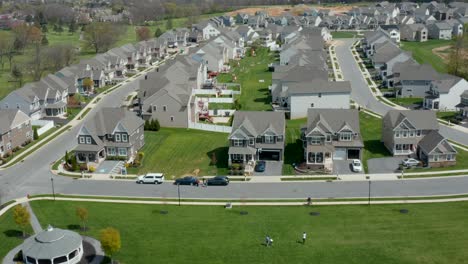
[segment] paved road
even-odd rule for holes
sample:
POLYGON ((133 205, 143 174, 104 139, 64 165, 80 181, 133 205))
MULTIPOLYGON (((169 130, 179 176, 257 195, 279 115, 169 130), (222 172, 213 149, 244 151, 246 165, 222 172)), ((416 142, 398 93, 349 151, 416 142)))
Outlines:
MULTIPOLYGON (((367 84, 367 81, 363 78, 359 68, 354 59, 350 48, 355 40, 351 39, 341 39, 337 41, 336 52, 337 57, 345 80, 350 81, 352 89, 352 93, 351 96, 354 101, 380 115, 384 115, 393 108, 377 100, 373 95, 367 84)), ((440 125, 440 133, 447 138, 448 138, 468 146, 468 134, 453 128, 444 125, 440 125)))
MULTIPOLYGON (((138 185, 132 182, 112 181, 74 180, 69 178, 53 176, 49 170, 50 164, 64 155, 65 151, 76 147, 76 134, 79 126, 59 136, 51 142, 26 158, 24 162, 5 170, 0 170, 0 203, 30 194, 51 193, 51 177, 53 177, 56 193, 94 195, 156 197, 177 197, 177 188, 169 183, 157 186, 151 185, 138 185)), ((307 182, 259 183, 233 183, 227 187, 210 187, 206 188, 186 187, 181 188, 183 198, 219 198, 238 199, 261 198, 303 198, 308 196, 315 197, 368 197, 368 182, 361 182, 337 182, 329 183, 307 182)), ((406 181, 378 181, 372 183, 372 196, 415 196, 461 194, 468 193, 468 177, 445 179, 430 179, 406 181)), ((100 101, 98 105, 85 117, 85 121, 102 107, 118 107, 128 94, 134 91, 136 87, 136 81, 124 85, 100 101)), ((360 104, 368 105, 362 102, 368 100, 371 104, 375 103, 364 90, 365 86, 357 77, 357 81, 352 79, 353 91, 353 96, 360 104), (363 90, 362 94, 356 90, 356 85, 363 90)), ((350 80, 352 75, 360 76, 359 72, 353 72, 353 68, 347 67, 345 63, 354 62, 352 58, 340 56, 345 52, 343 47, 336 47, 345 77, 350 80)))

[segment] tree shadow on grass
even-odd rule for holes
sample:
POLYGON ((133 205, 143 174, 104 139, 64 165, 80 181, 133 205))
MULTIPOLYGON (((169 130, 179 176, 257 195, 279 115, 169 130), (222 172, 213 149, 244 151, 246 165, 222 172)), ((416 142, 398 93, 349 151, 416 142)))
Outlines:
POLYGON ((301 139, 297 139, 294 143, 287 143, 285 148, 284 157, 284 165, 291 165, 291 167, 294 163, 297 164, 302 162, 304 158, 303 157, 303 143, 301 139))
POLYGON ((228 152, 229 148, 230 147, 226 146, 224 147, 220 147, 210 151, 206 153, 206 154, 210 161, 210 166, 216 166, 217 170, 218 170, 218 174, 223 174, 227 173, 228 169, 228 152), (213 152, 216 159, 216 164, 212 164, 213 160, 213 152))
POLYGON ((81 226, 77 224, 71 224, 67 226, 67 229, 72 230, 81 230, 81 226))
POLYGON ((385 146, 380 140, 366 140, 365 142, 364 140, 365 149, 371 153, 371 154, 376 155, 387 156, 391 156, 391 154, 385 146))
POLYGON ((13 237, 22 238, 23 234, 22 231, 16 230, 15 230, 9 229, 11 230, 7 230, 2 233, 8 237, 13 237))

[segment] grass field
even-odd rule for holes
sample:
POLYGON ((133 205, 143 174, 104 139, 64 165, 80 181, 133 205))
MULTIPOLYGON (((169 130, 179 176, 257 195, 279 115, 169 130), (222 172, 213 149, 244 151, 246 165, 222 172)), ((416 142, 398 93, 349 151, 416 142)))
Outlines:
MULTIPOLYGON (((443 263, 465 263, 468 256, 468 230, 465 225, 468 214, 468 202, 452 203, 388 205, 357 206, 287 207, 278 206, 272 207, 235 207, 229 211, 219 206, 188 206, 107 204, 55 201, 35 201, 31 204, 39 220, 44 227, 48 224, 61 228, 76 228, 80 223, 75 215, 76 206, 83 206, 89 210, 88 235, 96 237, 101 229, 111 226, 121 231, 122 249, 114 257, 122 263, 153 263, 156 257, 159 263, 342 263, 428 264, 443 263), (274 246, 268 249, 262 244, 267 233, 274 239, 274 246), (304 245, 299 242, 302 232, 308 232, 308 241, 304 245), (398 211, 403 208, 408 209, 409 214, 402 214, 398 211), (310 216, 311 211, 321 212, 319 216, 310 216), (164 215, 160 214, 160 210, 167 210, 168 214, 164 215), (247 211, 249 215, 240 215, 240 211, 247 211)), ((2 240, 12 240, 2 234, 2 240)))
POLYGON ((301 163, 304 159, 304 155, 301 137, 301 133, 300 128, 307 123, 306 117, 301 119, 287 120, 286 127, 286 137, 284 158, 283 171, 283 175, 295 175, 293 164, 297 164, 301 163))
POLYGON ((382 120, 362 112, 360 112, 360 130, 364 145, 363 161, 364 168, 367 173, 368 167, 367 162, 369 159, 390 156, 391 154, 384 145, 381 141, 382 129, 382 120))
POLYGON ((271 100, 268 88, 272 82, 272 72, 268 72, 268 65, 274 61, 274 55, 265 48, 258 48, 255 58, 251 56, 250 51, 247 51, 246 57, 240 61, 240 66, 237 66, 237 62, 231 62, 231 72, 227 74, 220 74, 218 77, 218 82, 222 83, 233 82, 232 77, 232 73, 238 77, 236 82, 241 84, 242 93, 239 97, 239 102, 241 105, 241 110, 252 111, 267 111, 271 110, 271 100))
POLYGON ((348 38, 359 37, 356 31, 332 31, 331 34, 334 39, 341 38, 348 38))
POLYGON ((424 104, 423 103, 423 98, 388 98, 390 101, 396 104, 403 106, 420 105, 424 104))
POLYGON ((448 40, 429 40, 426 42, 409 42, 401 41, 401 48, 404 50, 411 51, 414 59, 419 63, 427 63, 432 65, 438 72, 445 73, 447 72, 447 66, 445 62, 438 56, 432 52, 432 49, 444 46, 451 45, 452 41, 448 40))
POLYGON ((140 174, 148 172, 161 172, 165 173, 167 178, 174 176, 179 176, 192 173, 196 169, 200 170, 200 176, 223 174, 227 175, 228 149, 228 134, 195 130, 172 128, 162 128, 157 132, 145 132, 145 145, 141 151, 145 153, 142 166, 137 169, 130 169, 129 173, 133 174, 136 173, 140 174), (216 165, 209 165, 214 151, 217 161, 216 165))

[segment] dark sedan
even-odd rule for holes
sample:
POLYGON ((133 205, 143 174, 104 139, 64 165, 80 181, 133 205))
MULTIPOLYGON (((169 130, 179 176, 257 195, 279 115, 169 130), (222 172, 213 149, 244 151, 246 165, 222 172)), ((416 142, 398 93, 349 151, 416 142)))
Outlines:
POLYGON ((266 162, 264 161, 259 161, 256 163, 255 170, 257 172, 264 172, 266 168, 266 162))
POLYGON ((198 178, 191 176, 187 176, 185 177, 176 179, 174 183, 176 185, 187 185, 198 186, 200 182, 198 178))
POLYGON ((225 186, 229 184, 229 178, 226 176, 217 176, 212 178, 211 178, 206 181, 207 185, 223 185, 225 186))

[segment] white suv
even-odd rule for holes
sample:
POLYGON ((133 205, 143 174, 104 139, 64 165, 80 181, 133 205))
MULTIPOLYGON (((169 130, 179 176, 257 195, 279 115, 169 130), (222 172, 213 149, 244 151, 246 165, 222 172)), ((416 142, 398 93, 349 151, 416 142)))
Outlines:
POLYGON ((146 175, 138 176, 136 183, 140 184, 145 183, 162 184, 164 181, 164 174, 160 173, 147 173, 146 175))

